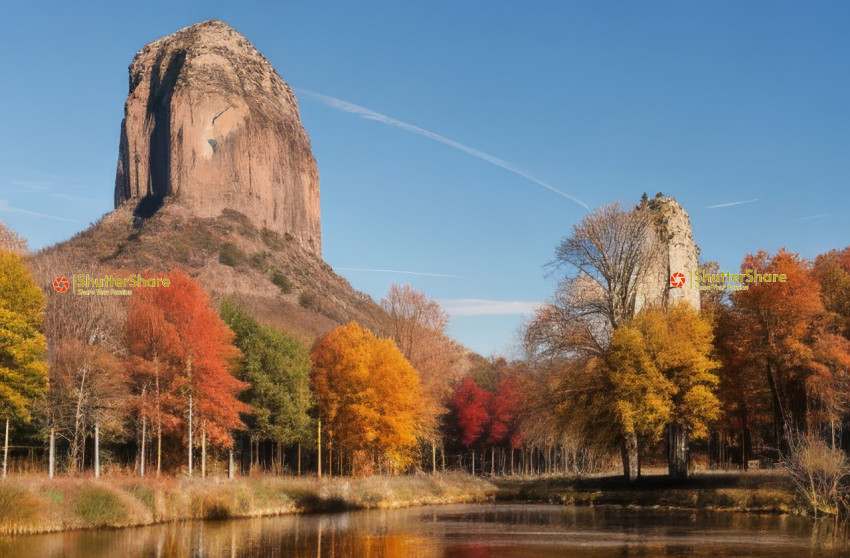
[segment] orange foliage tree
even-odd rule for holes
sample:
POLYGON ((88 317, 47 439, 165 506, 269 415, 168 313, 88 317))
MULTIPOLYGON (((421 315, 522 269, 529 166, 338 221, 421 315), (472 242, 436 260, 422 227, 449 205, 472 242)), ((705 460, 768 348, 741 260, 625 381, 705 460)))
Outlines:
POLYGON ((732 300, 740 316, 740 326, 744 328, 750 341, 746 349, 749 365, 761 371, 770 390, 774 429, 774 439, 778 443, 789 429, 807 431, 818 421, 818 414, 811 411, 834 406, 844 381, 850 349, 846 340, 834 330, 835 321, 824 306, 819 283, 810 263, 798 255, 783 248, 772 256, 763 251, 747 256, 742 264, 742 271, 751 270, 761 274, 785 274, 786 282, 752 282, 747 290, 736 292, 732 300))
POLYGON ((368 460, 378 457, 378 464, 393 472, 407 468, 414 461, 417 435, 421 427, 423 404, 419 376, 391 340, 378 338, 357 323, 352 322, 334 330, 318 341, 312 352, 313 368, 311 382, 324 428, 331 445, 331 457, 334 445, 338 445, 341 469, 343 452, 349 452, 351 472, 366 470, 368 460))
POLYGON ((244 427, 239 415, 250 411, 250 407, 238 399, 237 395, 249 386, 232 375, 240 352, 232 345, 234 335, 210 305, 208 295, 196 282, 181 272, 173 272, 170 276, 170 287, 138 288, 132 298, 127 322, 126 341, 136 379, 136 392, 139 397, 139 407, 144 420, 152 420, 156 426, 159 448, 163 435, 178 436, 189 445, 189 469, 191 474, 193 464, 192 450, 197 443, 193 433, 196 428, 200 428, 203 452, 207 441, 218 447, 229 448, 233 445, 232 431, 244 427))

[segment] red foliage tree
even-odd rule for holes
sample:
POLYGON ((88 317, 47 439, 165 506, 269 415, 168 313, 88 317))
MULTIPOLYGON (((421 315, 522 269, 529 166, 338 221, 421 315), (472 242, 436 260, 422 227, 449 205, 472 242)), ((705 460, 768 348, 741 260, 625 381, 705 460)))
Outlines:
POLYGON ((503 443, 507 441, 510 448, 515 449, 521 445, 521 437, 518 430, 518 419, 520 407, 520 394, 514 378, 508 376, 501 379, 498 385, 496 393, 492 397, 490 406, 491 420, 487 442, 495 444, 503 443))
POLYGON ((249 386, 233 376, 234 366, 240 352, 232 345, 233 334, 210 305, 208 295, 196 282, 181 272, 173 272, 170 276, 170 287, 137 288, 131 301, 126 330, 126 342, 136 380, 136 390, 140 397, 140 408, 144 417, 150 418, 162 433, 182 436, 188 433, 191 401, 192 426, 198 427, 212 444, 221 447, 232 447, 231 431, 244 427, 239 414, 250 411, 250 407, 236 397, 249 386))
POLYGON ((457 423, 461 433, 462 442, 465 446, 470 447, 480 440, 490 422, 490 413, 489 413, 491 394, 478 386, 472 378, 466 377, 457 387, 453 400, 457 418, 457 423))

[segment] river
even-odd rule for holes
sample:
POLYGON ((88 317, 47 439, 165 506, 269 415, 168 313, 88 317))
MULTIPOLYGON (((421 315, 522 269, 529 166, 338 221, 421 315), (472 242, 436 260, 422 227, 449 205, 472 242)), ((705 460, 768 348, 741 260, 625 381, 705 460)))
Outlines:
POLYGON ((567 507, 555 505, 502 505, 485 504, 419 507, 395 510, 373 510, 320 515, 300 515, 218 521, 175 523, 128 529, 78 531, 0 539, 0 556, 17 558, 84 557, 109 558, 156 557, 266 557, 271 558, 358 557, 408 558, 452 557, 457 558, 578 556, 592 558, 635 556, 761 556, 797 558, 846 555, 815 544, 811 522, 795 517, 713 512, 668 511, 606 507, 567 507))

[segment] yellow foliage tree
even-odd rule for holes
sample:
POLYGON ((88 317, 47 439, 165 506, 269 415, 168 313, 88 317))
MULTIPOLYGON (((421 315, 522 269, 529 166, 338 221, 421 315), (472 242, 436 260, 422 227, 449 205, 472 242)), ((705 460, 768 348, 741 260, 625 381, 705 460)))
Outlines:
POLYGON ((415 456, 416 438, 421 425, 423 405, 419 376, 391 340, 378 338, 357 323, 352 322, 336 329, 317 342, 312 352, 313 367, 311 382, 328 439, 348 452, 358 452, 362 455, 378 455, 388 469, 394 471, 402 470, 411 464, 415 456))
POLYGON ((653 365, 670 384, 670 412, 668 424, 668 458, 670 475, 678 477, 687 477, 687 462, 688 438, 703 439, 708 437, 710 424, 718 418, 720 413, 720 404, 715 392, 720 380, 716 374, 721 364, 713 358, 713 341, 712 324, 686 303, 680 303, 668 309, 650 308, 635 317, 631 326, 640 332, 645 353, 653 365))
POLYGON ((0 250, 0 417, 5 418, 5 428, 3 476, 6 476, 8 457, 8 436, 10 420, 30 421, 33 403, 47 391, 46 339, 42 331, 44 316, 44 299, 42 293, 31 276, 21 256, 12 252, 0 250))

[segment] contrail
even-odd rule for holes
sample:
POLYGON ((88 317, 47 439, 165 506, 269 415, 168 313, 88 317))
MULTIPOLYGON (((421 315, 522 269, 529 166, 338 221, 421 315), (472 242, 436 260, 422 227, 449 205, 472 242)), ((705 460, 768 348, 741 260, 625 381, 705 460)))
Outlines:
POLYGON ((305 89, 295 88, 297 92, 305 94, 318 100, 324 104, 342 111, 361 116, 363 118, 376 121, 408 131, 428 138, 478 158, 529 180, 559 195, 571 200, 589 210, 589 206, 580 200, 538 179, 524 170, 511 163, 455 141, 431 131, 390 117, 361 106, 332 97, 305 89))
POLYGON ((354 271, 389 273, 405 274, 412 275, 437 277, 452 278, 462 278, 461 276, 455 275, 435 273, 400 270, 365 268, 337 267, 334 267, 335 270, 354 271))
POLYGON ((710 209, 726 207, 734 206, 744 204, 755 202, 760 200, 757 198, 755 199, 738 201, 720 204, 715 205, 705 206, 705 208, 710 209))
POLYGON ((80 223, 80 221, 46 214, 9 206, 7 200, 0 200, 0 212, 16 213, 40 217, 60 221, 75 223, 80 223))
POLYGON ((809 220, 813 219, 826 217, 830 215, 828 214, 814 214, 816 215, 812 215, 794 219, 790 222, 795 222, 809 220))

